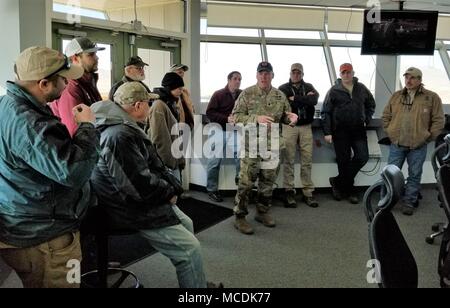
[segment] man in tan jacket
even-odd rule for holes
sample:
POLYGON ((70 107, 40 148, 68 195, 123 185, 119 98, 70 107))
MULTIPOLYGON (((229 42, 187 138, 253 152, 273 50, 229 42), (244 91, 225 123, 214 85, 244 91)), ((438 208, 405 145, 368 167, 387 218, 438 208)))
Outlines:
POLYGON ((382 118, 383 123, 383 127, 391 142, 388 164, 393 164, 397 166, 401 169, 406 159, 408 166, 408 177, 404 196, 402 202, 402 211, 404 215, 412 215, 418 204, 418 198, 423 167, 426 158, 427 150, 427 144, 431 141, 435 140, 440 133, 444 126, 444 116, 442 103, 440 97, 435 93, 425 89, 422 83, 422 71, 416 68, 410 66, 404 74, 405 82, 405 88, 393 94, 389 102, 385 107, 382 118))

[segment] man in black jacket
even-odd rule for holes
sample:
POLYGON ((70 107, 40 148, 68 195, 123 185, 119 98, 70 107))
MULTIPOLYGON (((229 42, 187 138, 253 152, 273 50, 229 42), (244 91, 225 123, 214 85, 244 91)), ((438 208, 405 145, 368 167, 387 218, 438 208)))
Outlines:
POLYGON ((329 179, 331 184, 334 198, 338 201, 342 199, 343 195, 348 195, 350 202, 356 204, 359 202, 358 198, 355 194, 353 186, 355 178, 359 171, 368 161, 368 149, 366 127, 369 123, 375 110, 376 105, 372 94, 354 75, 353 67, 350 63, 345 63, 340 66, 340 73, 341 79, 337 80, 335 85, 329 90, 323 104, 322 113, 322 121, 324 134, 326 142, 334 144, 339 173, 337 177, 332 177, 329 179))
POLYGON ((113 227, 139 230, 142 236, 148 239, 152 246, 170 259, 176 268, 180 288, 203 288, 207 286, 204 273, 200 245, 194 233, 192 220, 187 216, 176 206, 177 198, 182 192, 182 187, 169 172, 158 155, 155 148, 142 129, 138 126, 138 122, 145 123, 149 113, 149 94, 146 88, 137 82, 129 82, 119 87, 114 96, 114 102, 110 101, 96 103, 91 107, 96 114, 96 124, 101 133, 101 147, 100 160, 93 174, 92 182, 99 200, 99 206, 106 206, 108 223, 113 227))
POLYGON ((318 101, 319 94, 311 84, 304 82, 303 78, 304 72, 302 64, 296 63, 291 65, 290 81, 279 88, 287 97, 292 108, 292 112, 298 115, 298 121, 295 127, 283 125, 283 137, 285 141, 284 184, 286 191, 285 207, 297 207, 295 196, 295 174, 294 174, 297 145, 300 147, 301 171, 301 179, 303 187, 303 199, 307 205, 314 208, 318 206, 318 202, 313 198, 314 184, 311 178, 312 161, 313 141, 311 124, 314 120, 315 106, 318 101))

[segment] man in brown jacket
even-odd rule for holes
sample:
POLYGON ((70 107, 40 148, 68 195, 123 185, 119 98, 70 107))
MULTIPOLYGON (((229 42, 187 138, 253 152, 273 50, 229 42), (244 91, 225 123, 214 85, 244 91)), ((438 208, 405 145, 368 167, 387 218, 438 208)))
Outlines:
POLYGON ((402 202, 402 211, 404 215, 412 215, 418 204, 418 198, 423 167, 426 158, 427 150, 427 144, 431 141, 435 140, 440 133, 444 126, 444 116, 442 104, 440 97, 435 93, 425 89, 422 83, 422 73, 418 68, 409 67, 404 74, 405 80, 405 88, 393 94, 389 102, 385 107, 382 118, 384 129, 391 141, 390 151, 388 164, 393 164, 397 166, 401 169, 406 159, 408 166, 408 177, 404 196, 402 202))

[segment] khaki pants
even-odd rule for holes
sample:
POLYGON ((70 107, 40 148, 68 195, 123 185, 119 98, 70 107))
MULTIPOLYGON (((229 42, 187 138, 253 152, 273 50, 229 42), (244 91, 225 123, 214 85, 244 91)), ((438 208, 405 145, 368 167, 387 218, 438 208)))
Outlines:
POLYGON ((77 233, 68 233, 47 242, 34 247, 26 248, 14 248, 0 242, 0 255, 9 266, 15 270, 22 281, 25 288, 80 288, 78 283, 69 283, 67 279, 67 275, 72 268, 67 267, 69 260, 77 260, 81 263, 82 256, 81 255, 80 235, 78 231, 77 233))
POLYGON ((295 161, 297 146, 298 145, 300 149, 301 177, 301 181, 303 186, 303 194, 308 197, 311 197, 314 190, 314 184, 311 177, 312 163, 313 139, 311 125, 305 125, 292 127, 285 125, 283 127, 283 136, 285 145, 284 158, 284 186, 287 190, 291 190, 295 188, 295 176, 294 172, 295 168, 295 161))

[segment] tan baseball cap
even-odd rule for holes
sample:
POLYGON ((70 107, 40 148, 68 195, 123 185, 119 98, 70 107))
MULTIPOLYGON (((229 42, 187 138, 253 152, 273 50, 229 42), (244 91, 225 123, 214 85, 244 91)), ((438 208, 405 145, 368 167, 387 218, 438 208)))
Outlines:
POLYGON ((297 70, 301 72, 304 72, 303 67, 303 65, 299 63, 295 63, 293 64, 292 64, 291 68, 291 72, 295 70, 297 70))
POLYGON ((411 67, 407 69, 403 75, 403 76, 407 75, 411 75, 413 77, 418 78, 422 78, 422 71, 420 69, 413 67, 411 67))
POLYGON ((118 88, 114 95, 113 101, 121 105, 132 104, 136 102, 143 101, 147 101, 159 98, 159 95, 151 93, 148 93, 146 88, 139 82, 126 82, 118 88))
POLYGON ((68 79, 79 79, 84 74, 84 70, 81 66, 71 65, 66 56, 60 52, 46 47, 30 47, 21 53, 16 60, 15 65, 15 71, 18 80, 25 81, 36 81, 48 78, 54 75, 59 75, 68 79))

